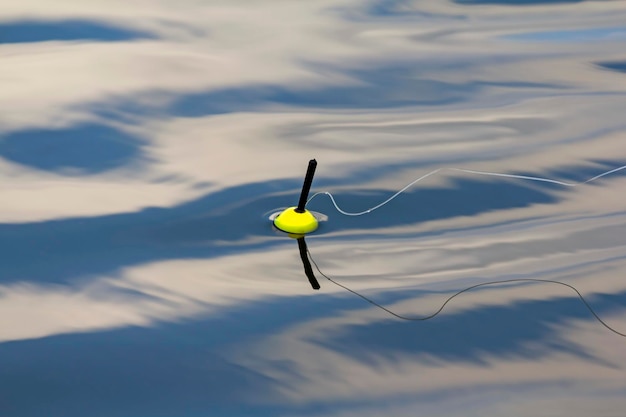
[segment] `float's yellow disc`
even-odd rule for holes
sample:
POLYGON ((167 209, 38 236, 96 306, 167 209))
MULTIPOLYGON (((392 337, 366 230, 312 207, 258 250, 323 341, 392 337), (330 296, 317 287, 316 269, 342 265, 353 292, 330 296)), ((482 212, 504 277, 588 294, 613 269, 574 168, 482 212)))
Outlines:
POLYGON ((300 213, 296 211, 296 207, 290 207, 285 210, 274 219, 274 226, 285 232, 295 234, 304 234, 312 232, 318 228, 318 221, 309 210, 305 210, 304 212, 300 213))

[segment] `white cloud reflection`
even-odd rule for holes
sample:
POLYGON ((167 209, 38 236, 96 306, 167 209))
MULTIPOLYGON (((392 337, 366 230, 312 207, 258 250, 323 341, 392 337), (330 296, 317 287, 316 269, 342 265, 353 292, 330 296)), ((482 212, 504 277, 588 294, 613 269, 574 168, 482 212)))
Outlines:
MULTIPOLYGON (((530 285, 475 291, 448 306, 442 330, 469 329, 464 335, 447 339, 434 328, 418 334, 434 339, 431 349, 409 336, 402 347, 403 332, 420 332, 419 324, 400 324, 321 279, 322 291, 312 294, 302 274, 295 243, 272 235, 262 213, 288 203, 298 191, 299 175, 310 157, 320 161, 315 188, 332 190, 348 209, 365 209, 425 172, 444 166, 582 180, 626 162, 626 77, 619 64, 625 61, 623 36, 626 8, 623 2, 584 1, 570 4, 549 2, 518 7, 498 3, 473 5, 450 1, 365 2, 332 0, 309 2, 271 1, 257 2, 31 0, 5 5, 0 23, 0 196, 0 245, 6 257, 0 265, 0 342, 29 343, 39 338, 203 320, 262 303, 321 303, 315 316, 298 315, 221 352, 222 358, 282 384, 261 402, 280 408, 282 415, 317 415, 309 405, 325 405, 324 415, 429 415, 610 415, 626 406, 622 364, 626 358, 622 341, 594 322, 565 288, 530 285), (474 340, 482 313, 486 324, 504 329, 488 312, 510 319, 521 335, 506 333, 507 346, 474 340), (79 153, 78 141, 94 140, 100 130, 132 147, 128 154, 108 154, 109 138, 104 138, 102 155, 79 153), (37 42, 22 42, 8 26, 48 21, 37 42), (82 22, 86 31, 67 35, 65 22, 82 22), (60 150, 46 141, 50 135, 71 145, 60 150), (98 171, 80 163, 90 158, 102 164, 98 171), (466 352, 446 350, 447 344, 467 345, 466 352), (377 344, 376 338, 397 340, 394 345, 377 344), (144 34, 133 39, 128 30, 144 34), (30 149, 29 140, 42 142, 30 149)), ((626 266, 624 176, 620 174, 574 190, 448 174, 430 178, 376 214, 354 219, 341 218, 321 196, 312 207, 331 216, 318 235, 308 238, 310 250, 324 272, 406 314, 425 314, 438 307, 444 292, 489 279, 521 277, 567 280, 592 297, 605 319, 623 332, 626 266)))

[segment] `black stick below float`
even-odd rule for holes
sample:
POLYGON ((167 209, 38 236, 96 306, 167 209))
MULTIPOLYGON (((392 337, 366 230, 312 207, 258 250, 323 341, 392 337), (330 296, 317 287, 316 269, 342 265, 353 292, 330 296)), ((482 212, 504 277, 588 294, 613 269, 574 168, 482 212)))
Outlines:
POLYGON ((304 267, 305 273, 311 285, 314 290, 320 290, 320 285, 314 275, 312 267, 308 255, 307 257, 308 249, 304 237, 299 237, 297 240, 301 259, 304 267))

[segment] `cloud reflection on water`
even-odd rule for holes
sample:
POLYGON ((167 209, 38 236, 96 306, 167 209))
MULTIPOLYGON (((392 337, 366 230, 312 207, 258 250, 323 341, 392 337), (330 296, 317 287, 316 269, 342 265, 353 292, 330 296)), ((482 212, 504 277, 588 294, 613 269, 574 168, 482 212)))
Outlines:
MULTIPOLYGON (((592 320, 574 298, 544 286, 519 286, 469 294, 437 320, 419 328, 396 322, 324 282, 315 296, 304 278, 295 242, 274 234, 261 214, 294 201, 305 163, 314 156, 321 162, 313 189, 333 191, 347 208, 366 208, 426 171, 445 166, 581 180, 624 162, 624 85, 621 42, 596 40, 592 49, 577 36, 598 38, 624 23, 626 6, 620 2, 570 1, 477 1, 365 3, 353 1, 175 4, 114 1, 103 3, 64 0, 56 3, 34 2, 9 6, 0 29, 20 29, 1 44, 3 96, 0 106, 0 250, 0 340, 0 413, 20 417, 52 411, 66 415, 205 415, 316 415, 379 414, 386 403, 391 416, 446 409, 443 414, 524 415, 522 400, 570 415, 607 415, 624 408, 623 344, 592 320), (568 42, 528 42, 551 31, 568 42), (133 30, 110 32, 97 21, 127 28, 132 12, 133 30), (588 407, 567 408, 577 398, 588 398, 588 407), (53 140, 57 153, 44 150, 53 140)), ((431 178, 379 212, 357 219, 340 218, 323 200, 313 204, 331 218, 307 242, 324 270, 339 280, 409 313, 436 305, 441 294, 469 283, 515 275, 564 279, 576 284, 617 328, 624 317, 624 176, 619 174, 571 191, 539 184, 445 175, 431 178)))

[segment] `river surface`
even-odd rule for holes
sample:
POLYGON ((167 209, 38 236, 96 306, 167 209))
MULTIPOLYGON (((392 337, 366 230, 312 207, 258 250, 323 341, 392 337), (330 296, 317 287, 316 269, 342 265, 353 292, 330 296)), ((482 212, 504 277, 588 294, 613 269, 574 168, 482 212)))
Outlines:
POLYGON ((626 334, 626 169, 575 187, 525 179, 482 175, 452 168, 546 178, 575 184, 626 164, 626 2, 581 0, 249 1, 5 0, 0 8, 0 413, 3 417, 406 416, 623 416, 626 408, 626 339, 610 329, 626 334), (358 217, 339 214, 326 193, 316 196, 306 207, 327 217, 305 240, 320 289, 314 290, 305 273, 297 241, 271 227, 270 213, 296 204, 309 159, 319 162, 311 193, 331 192, 342 211, 359 212, 375 206, 418 178, 440 168, 380 208, 358 217), (426 321, 405 321, 362 298, 359 294, 400 316, 418 318, 434 314, 454 293, 486 281, 532 279, 476 287, 450 300, 440 314, 426 321), (574 291, 575 287, 606 326, 598 321, 574 291))

